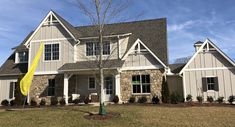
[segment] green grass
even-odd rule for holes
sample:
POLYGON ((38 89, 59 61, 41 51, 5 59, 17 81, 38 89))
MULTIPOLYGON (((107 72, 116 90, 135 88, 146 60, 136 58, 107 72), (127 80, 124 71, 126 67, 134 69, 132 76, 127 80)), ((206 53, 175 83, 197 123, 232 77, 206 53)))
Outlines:
POLYGON ((235 108, 233 107, 176 107, 143 106, 133 105, 112 105, 107 107, 107 111, 117 112, 121 113, 121 117, 103 121, 92 120, 88 120, 83 118, 85 112, 93 112, 98 111, 98 107, 84 106, 72 106, 56 108, 32 109, 21 110, 15 111, 6 111, 0 108, 0 127, 38 127, 36 126, 44 127, 48 126, 49 127, 93 127, 105 126, 116 127, 134 127, 136 126, 141 127, 150 126, 148 127, 157 126, 163 127, 172 126, 176 126, 180 127, 189 126, 203 127, 204 126, 208 127, 235 126, 235 108))

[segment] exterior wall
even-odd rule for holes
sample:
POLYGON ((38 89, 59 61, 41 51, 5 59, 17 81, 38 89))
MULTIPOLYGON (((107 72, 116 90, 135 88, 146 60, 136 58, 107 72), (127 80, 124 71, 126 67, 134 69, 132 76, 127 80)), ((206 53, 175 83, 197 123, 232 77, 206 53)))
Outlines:
POLYGON ((223 69, 219 70, 210 70, 192 71, 188 71, 184 72, 185 76, 186 94, 190 94, 192 95, 194 100, 196 101, 196 97, 199 96, 203 96, 205 101, 208 95, 209 96, 215 97, 213 98, 216 99, 220 96, 226 97, 225 98, 226 101, 230 95, 234 95, 235 93, 235 85, 234 87, 235 81, 235 77, 234 72, 235 74, 235 69, 231 70, 227 69, 223 69), (202 77, 213 76, 218 77, 218 83, 219 91, 211 91, 203 92, 202 87, 202 77))
MULTIPOLYGON (((98 58, 95 56, 86 56, 86 43, 89 42, 97 42, 97 40, 83 40, 85 41, 81 41, 81 43, 77 45, 76 46, 76 50, 77 50, 75 54, 77 55, 75 56, 77 61, 84 61, 91 60, 95 60, 98 58)), ((106 41, 110 41, 110 55, 103 55, 104 60, 105 59, 109 58, 107 59, 118 59, 117 40, 118 39, 111 39, 109 40, 103 40, 106 41)))
POLYGON ((120 44, 120 51, 119 49, 121 58, 125 55, 127 49, 129 38, 130 37, 125 37, 127 38, 122 38, 119 40, 120 44))
POLYGON ((44 98, 46 99, 48 104, 50 103, 50 99, 51 97, 46 95, 48 95, 48 79, 55 79, 55 96, 58 97, 63 97, 63 84, 64 76, 62 75, 36 75, 36 77, 35 75, 31 86, 29 96, 31 100, 33 98, 39 103, 42 98, 44 98))
POLYGON ((120 80, 121 93, 121 97, 120 99, 125 102, 129 102, 127 101, 131 98, 129 97, 136 96, 138 98, 142 96, 146 96, 148 99, 149 102, 152 98, 152 96, 157 95, 160 97, 161 97, 162 84, 163 74, 163 70, 144 70, 142 71, 123 71, 120 76, 121 82, 120 80), (132 91, 132 75, 136 75, 137 74, 149 74, 150 76, 150 81, 151 85, 150 87, 151 93, 149 94, 133 94, 132 91))
POLYGON ((186 69, 183 73, 184 77, 185 77, 186 95, 191 94, 192 96, 195 101, 197 96, 203 96, 205 101, 207 97, 207 96, 211 96, 215 99, 216 99, 220 96, 224 96, 226 101, 230 95, 234 95, 235 93, 235 85, 234 87, 235 81, 235 68, 220 54, 216 51, 211 51, 209 52, 202 52, 198 54, 192 62, 186 69), (202 85, 202 79, 203 77, 207 77, 210 76, 218 77, 218 83, 219 91, 209 91, 203 92, 202 85), (228 69, 232 67, 234 68, 232 69, 228 69), (209 69, 213 67, 213 70, 209 69))
POLYGON ((96 89, 92 90, 89 90, 88 87, 88 78, 90 77, 94 77, 94 75, 73 75, 69 80, 69 96, 71 96, 71 94, 80 94, 81 98, 83 98, 87 96, 92 93, 97 93, 98 96, 100 93, 100 88, 98 84, 96 84, 96 89))
POLYGON ((53 25, 49 26, 42 26, 39 30, 35 35, 30 43, 30 62, 32 62, 39 48, 40 44, 40 40, 50 39, 54 39, 67 38, 67 40, 49 41, 44 41, 45 45, 47 43, 59 43, 60 53, 59 60, 45 61, 44 60, 44 52, 43 50, 43 54, 39 62, 36 72, 44 72, 57 71, 57 69, 61 67, 64 63, 70 63, 74 62, 74 47, 73 47, 75 42, 71 39, 67 32, 63 29, 61 25, 53 25))
POLYGON ((168 86, 170 93, 176 92, 178 94, 183 97, 183 82, 181 77, 177 75, 173 76, 167 76, 167 80, 168 86))
POLYGON ((162 67, 160 63, 149 53, 143 53, 139 54, 129 54, 123 65, 123 67, 131 67, 146 66, 150 66, 155 65, 153 66, 158 66, 159 68, 162 67))
POLYGON ((5 99, 10 100, 9 96, 10 88, 10 82, 16 82, 17 81, 17 77, 11 76, 9 77, 0 77, 0 91, 1 89, 0 94, 0 102, 5 99))

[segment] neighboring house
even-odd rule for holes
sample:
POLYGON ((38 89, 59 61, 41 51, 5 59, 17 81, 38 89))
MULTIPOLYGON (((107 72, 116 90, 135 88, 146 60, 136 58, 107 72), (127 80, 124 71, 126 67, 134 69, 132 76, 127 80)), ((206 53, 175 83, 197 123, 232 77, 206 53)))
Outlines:
MULTIPOLYGON (((52 96, 61 97, 65 97, 67 103, 69 96, 78 94, 81 97, 92 95, 99 95, 100 87, 97 83, 96 78, 98 71, 97 63, 98 35, 98 31, 96 26, 85 26, 75 27, 73 26, 53 11, 50 11, 37 28, 29 34, 26 38, 20 45, 13 49, 13 53, 0 68, 0 100, 7 99, 9 100, 14 99, 15 82, 20 74, 25 74, 30 66, 39 48, 40 41, 44 41, 44 50, 35 73, 35 75, 29 93, 29 99, 34 98, 38 101, 42 98, 46 98, 48 101, 52 96)), ((104 57, 105 79, 104 78, 105 92, 105 101, 112 101, 113 95, 118 95, 121 101, 127 102, 131 96, 146 96, 150 98, 154 95, 161 96, 162 79, 165 76, 168 63, 167 44, 166 18, 158 19, 120 23, 108 24, 104 26, 104 49, 103 53, 104 57)))
POLYGON ((208 38, 204 43, 200 41, 194 44, 196 52, 190 60, 185 64, 174 64, 170 65, 171 72, 169 72, 167 77, 169 86, 171 92, 176 92, 181 95, 185 98, 189 94, 193 95, 193 100, 196 101, 196 96, 202 96, 206 100, 208 96, 212 96, 215 100, 219 97, 224 97, 226 101, 230 95, 235 95, 235 65, 233 61, 224 53, 211 41, 208 38))

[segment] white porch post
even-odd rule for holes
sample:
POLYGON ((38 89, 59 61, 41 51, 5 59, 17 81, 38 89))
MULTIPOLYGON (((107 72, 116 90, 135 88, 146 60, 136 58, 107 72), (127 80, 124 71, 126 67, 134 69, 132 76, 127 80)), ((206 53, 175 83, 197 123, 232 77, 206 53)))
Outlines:
POLYGON ((119 98, 119 99, 121 103, 121 99, 120 88, 120 74, 119 72, 116 76, 115 74, 115 93, 119 98))
POLYGON ((68 92, 69 78, 73 75, 65 74, 64 75, 64 92, 63 90, 66 106, 68 103, 68 92))

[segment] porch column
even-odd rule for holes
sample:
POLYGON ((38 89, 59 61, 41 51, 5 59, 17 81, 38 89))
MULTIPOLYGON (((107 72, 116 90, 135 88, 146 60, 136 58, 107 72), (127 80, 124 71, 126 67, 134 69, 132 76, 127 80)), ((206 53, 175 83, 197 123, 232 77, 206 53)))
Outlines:
POLYGON ((67 74, 64 74, 64 92, 63 90, 66 106, 68 103, 68 92, 69 78, 73 75, 69 74, 71 75, 67 74))
POLYGON ((120 87, 120 73, 116 74, 118 75, 115 75, 115 93, 119 98, 120 102, 121 100, 120 87))

